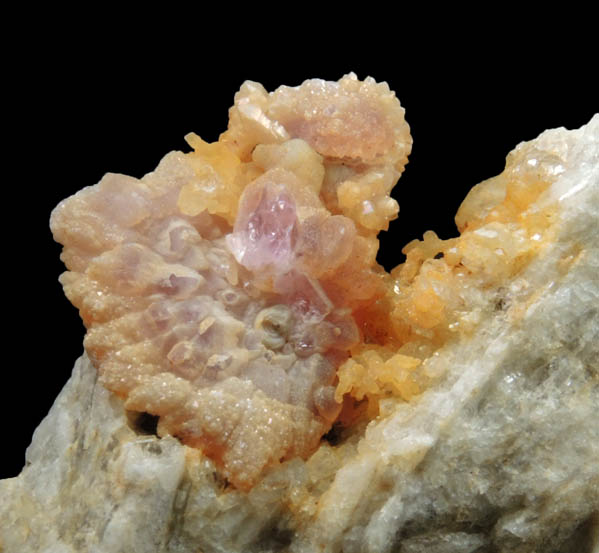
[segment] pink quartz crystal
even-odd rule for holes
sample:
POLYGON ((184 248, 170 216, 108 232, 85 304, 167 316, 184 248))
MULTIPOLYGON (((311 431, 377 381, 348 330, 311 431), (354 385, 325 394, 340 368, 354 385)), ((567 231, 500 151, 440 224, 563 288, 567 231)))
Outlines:
POLYGON ((234 232, 227 236, 227 243, 236 260, 242 265, 255 272, 270 270, 276 273, 288 271, 292 265, 297 232, 297 219, 295 202, 284 186, 268 182, 264 183, 254 182, 246 188, 240 202, 239 212, 234 227, 234 232))

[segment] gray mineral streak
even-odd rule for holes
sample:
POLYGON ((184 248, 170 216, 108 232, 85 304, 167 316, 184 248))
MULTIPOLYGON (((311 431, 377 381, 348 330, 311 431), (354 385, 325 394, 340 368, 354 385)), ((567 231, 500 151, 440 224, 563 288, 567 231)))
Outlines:
POLYGON ((96 371, 85 355, 77 361, 73 374, 33 437, 21 476, 0 482, 0 552, 5 553, 160 553, 288 552, 401 553, 595 553, 599 551, 599 191, 599 115, 578 131, 548 130, 538 139, 567 153, 567 165, 552 186, 547 201, 559 202, 558 230, 553 243, 502 288, 504 294, 495 311, 484 314, 472 337, 449 342, 424 363, 435 383, 412 402, 390 401, 386 416, 371 422, 337 447, 325 443, 307 460, 293 459, 272 470, 248 493, 226 486, 210 460, 170 436, 159 439, 125 416, 122 401, 98 384, 96 371))

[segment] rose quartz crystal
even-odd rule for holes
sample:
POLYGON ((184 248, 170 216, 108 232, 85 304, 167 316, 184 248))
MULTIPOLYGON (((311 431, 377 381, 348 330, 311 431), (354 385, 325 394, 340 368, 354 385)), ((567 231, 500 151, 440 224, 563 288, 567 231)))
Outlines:
POLYGON ((237 218, 234 227, 234 232, 227 236, 227 243, 237 262, 254 272, 270 270, 277 273, 283 273, 291 269, 297 231, 297 216, 294 198, 287 191, 286 186, 276 180, 276 176, 263 184, 258 180, 247 186, 243 193, 237 218))
POLYGON ((98 183, 63 201, 52 213, 51 226, 55 239, 64 245, 62 259, 69 270, 60 277, 67 297, 78 307, 87 330, 84 345, 105 386, 124 399, 126 409, 159 416, 158 434, 173 434, 189 446, 201 449, 232 484, 246 490, 270 467, 293 456, 309 456, 343 408, 335 398, 338 366, 348 359, 351 347, 380 331, 365 326, 363 312, 385 295, 385 274, 375 262, 377 235, 397 213, 397 203, 388 195, 407 161, 412 141, 399 103, 387 85, 349 75, 335 83, 312 79, 295 88, 282 87, 269 94, 258 83, 244 82, 230 111, 230 125, 218 142, 209 145, 193 134, 186 138, 195 151, 188 154, 173 152, 164 157, 155 171, 139 179, 109 173, 98 183))

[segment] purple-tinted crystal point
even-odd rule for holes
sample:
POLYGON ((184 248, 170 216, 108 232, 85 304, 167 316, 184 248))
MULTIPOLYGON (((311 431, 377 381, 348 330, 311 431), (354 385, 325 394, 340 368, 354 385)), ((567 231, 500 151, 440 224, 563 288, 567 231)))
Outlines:
POLYGON ((296 207, 295 202, 283 185, 268 183, 247 187, 241 199, 239 211, 232 234, 227 237, 227 243, 238 262, 254 272, 269 269, 277 273, 288 271, 292 265, 297 222, 296 207))

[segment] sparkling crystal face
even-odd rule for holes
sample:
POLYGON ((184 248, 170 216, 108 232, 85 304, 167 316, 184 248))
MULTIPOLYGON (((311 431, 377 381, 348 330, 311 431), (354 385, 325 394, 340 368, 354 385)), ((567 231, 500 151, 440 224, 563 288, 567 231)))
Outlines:
POLYGON ((246 188, 242 196, 240 212, 236 220, 233 233, 227 236, 227 244, 239 264, 254 272, 266 271, 270 269, 273 273, 284 273, 291 269, 298 225, 295 202, 284 185, 267 182, 256 185, 256 181, 246 188))

